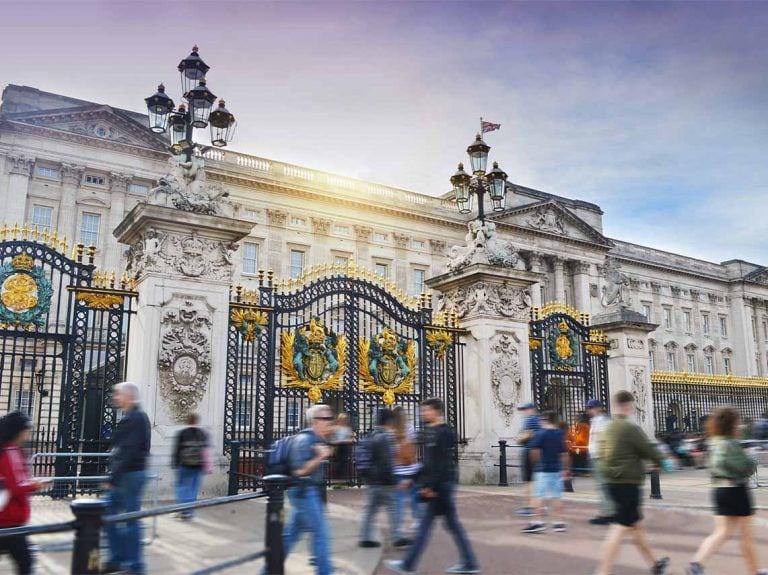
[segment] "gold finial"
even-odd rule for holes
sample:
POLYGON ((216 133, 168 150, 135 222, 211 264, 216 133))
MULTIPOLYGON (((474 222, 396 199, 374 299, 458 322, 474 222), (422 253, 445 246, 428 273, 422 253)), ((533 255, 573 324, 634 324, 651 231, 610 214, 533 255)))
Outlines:
POLYGON ((242 298, 243 287, 241 284, 237 284, 235 288, 235 298, 237 302, 241 302, 242 298))
POLYGON ((59 247, 62 252, 66 255, 66 253, 69 247, 66 236, 64 236, 59 242, 59 247))
POLYGON ((27 223, 25 222, 23 226, 21 231, 23 240, 26 241, 29 239, 30 230, 27 223))
POLYGON ((121 290, 125 290, 126 289, 127 279, 127 275, 125 271, 123 271, 120 277, 120 282, 119 286, 121 290))
POLYGON ((258 283, 261 288, 264 284, 265 272, 263 268, 258 269, 258 283))
POLYGON ((272 287, 273 283, 274 273, 273 269, 270 267, 268 270, 267 275, 267 279, 268 287, 272 287))
POLYGON ((110 288, 113 289, 115 288, 116 278, 116 273, 113 271, 112 270, 110 277, 110 288))
MULTIPOLYGON (((42 239, 44 244, 46 245, 50 245, 50 235, 47 227, 45 229, 42 234, 42 239)), ((56 247, 54 244, 54 248, 56 247)))
POLYGON ((15 223, 11 231, 12 236, 12 240, 17 240, 18 238, 19 233, 20 229, 18 223, 15 223))
POLYGON ((1 229, 0 227, 0 240, 5 241, 6 241, 8 232, 8 226, 5 222, 2 227, 1 229))
POLYGON ((80 242, 74 246, 74 248, 75 258, 78 263, 82 263, 83 255, 83 254, 85 247, 84 243, 80 242))

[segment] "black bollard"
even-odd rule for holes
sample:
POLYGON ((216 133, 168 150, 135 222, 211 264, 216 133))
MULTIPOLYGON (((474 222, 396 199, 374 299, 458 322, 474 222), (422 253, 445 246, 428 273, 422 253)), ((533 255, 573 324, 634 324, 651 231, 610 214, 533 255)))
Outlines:
POLYGON ((239 474, 240 452, 240 441, 232 441, 230 444, 230 462, 228 486, 228 495, 230 496, 238 494, 239 488, 239 474))
POLYGON ((651 491, 650 498, 655 499, 662 499, 662 496, 660 486, 660 478, 659 471, 650 471, 651 491))
POLYGON ((505 440, 499 440, 500 455, 499 458, 499 482, 498 486, 508 486, 507 467, 507 459, 506 455, 507 441, 505 440))
POLYGON ((270 475, 263 478, 268 495, 266 522, 265 547, 267 551, 266 560, 266 575, 284 575, 283 529, 284 525, 284 493, 290 480, 287 476, 279 475, 270 475))
POLYGON ((100 573, 101 568, 100 555, 100 537, 102 525, 102 518, 107 506, 107 501, 95 499, 79 499, 72 502, 70 506, 75 518, 75 536, 72 556, 71 569, 71 575, 94 575, 100 573))

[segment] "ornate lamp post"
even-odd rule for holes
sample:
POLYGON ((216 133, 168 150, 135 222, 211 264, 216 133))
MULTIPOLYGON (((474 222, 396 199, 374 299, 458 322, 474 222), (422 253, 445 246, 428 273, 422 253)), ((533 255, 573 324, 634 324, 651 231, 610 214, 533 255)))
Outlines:
POLYGON ((224 101, 220 100, 217 108, 212 110, 216 97, 207 87, 205 76, 210 68, 199 56, 198 47, 194 46, 190 55, 179 63, 178 68, 181 75, 183 102, 176 109, 172 99, 166 94, 164 85, 160 84, 156 93, 145 99, 149 115, 149 126, 152 131, 159 134, 164 133, 170 129, 171 149, 174 154, 184 153, 188 162, 197 146, 193 139, 193 129, 211 127, 211 144, 216 147, 224 147, 230 142, 234 134, 236 123, 234 115, 225 108, 224 101))
POLYGON ((459 163, 458 170, 450 179, 453 186, 455 200, 460 213, 467 214, 472 212, 475 196, 477 197, 478 207, 478 219, 482 225, 485 221, 485 214, 484 197, 487 192, 492 202, 493 211, 503 211, 505 207, 507 174, 499 168, 498 163, 494 161, 492 170, 486 174, 489 147, 482 139, 481 135, 477 134, 475 141, 466 149, 470 159, 472 175, 465 172, 463 163, 459 163))

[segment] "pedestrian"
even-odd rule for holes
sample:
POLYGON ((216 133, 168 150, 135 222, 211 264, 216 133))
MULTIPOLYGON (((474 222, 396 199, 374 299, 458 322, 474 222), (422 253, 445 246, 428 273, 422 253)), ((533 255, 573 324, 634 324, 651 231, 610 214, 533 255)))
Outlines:
POLYGON ((415 542, 406 553, 402 560, 388 560, 384 563, 392 570, 402 575, 409 575, 413 573, 430 537, 434 521, 439 516, 444 516, 447 529, 449 530, 460 553, 460 562, 444 571, 449 574, 480 573, 479 565, 457 513, 454 497, 457 481, 457 472, 455 462, 456 441, 454 431, 444 420, 444 402, 438 398, 431 398, 421 402, 421 415, 426 427, 423 465, 419 477, 422 498, 426 503, 415 542))
POLYGON ((306 413, 307 427, 294 437, 289 448, 289 462, 292 476, 297 479, 297 484, 288 489, 287 493, 291 508, 289 518, 283 533, 283 553, 287 556, 305 531, 310 532, 313 538, 312 549, 317 575, 330 575, 333 571, 330 558, 331 552, 331 535, 322 494, 325 485, 327 463, 333 454, 333 450, 329 443, 332 439, 334 417, 329 405, 317 404, 309 408, 306 413))
POLYGON ((754 433, 754 439, 764 441, 768 440, 768 411, 764 411, 755 426, 754 433))
POLYGON ((613 398, 614 418, 603 431, 600 449, 600 466, 616 511, 615 516, 616 524, 612 525, 605 541, 602 559, 596 575, 610 575, 614 563, 624 539, 629 534, 642 556, 650 566, 652 575, 665 575, 669 562, 669 557, 656 559, 646 539, 645 532, 641 524, 641 488, 645 475, 645 461, 652 461, 657 469, 661 462, 661 456, 638 425, 630 421, 634 413, 634 395, 626 390, 615 393, 613 398))
POLYGON ((750 493, 747 486, 748 479, 756 470, 756 461, 749 456, 736 438, 739 425, 739 412, 732 407, 725 406, 714 409, 707 422, 709 441, 709 466, 713 487, 712 494, 715 507, 715 529, 702 543, 687 569, 688 575, 703 575, 705 565, 735 531, 741 536, 741 550, 749 575, 768 575, 768 570, 758 570, 755 546, 752 529, 754 511, 750 493))
MULTIPOLYGON (((193 412, 187 418, 187 426, 178 433, 176 437, 173 455, 173 467, 176 471, 176 495, 177 503, 190 503, 196 501, 206 466, 206 452, 209 444, 208 437, 204 430, 199 427, 199 416, 193 412)), ((195 516, 192 509, 180 512, 179 519, 188 520, 195 516)))
POLYGON ((351 459, 352 448, 356 442, 357 438, 355 433, 351 426, 347 413, 340 413, 337 417, 333 430, 333 435, 334 457, 336 464, 336 469, 335 476, 340 479, 348 480, 350 476, 351 459))
POLYGON ((548 411, 543 414, 543 426, 528 443, 532 464, 535 470, 534 475, 534 512, 540 518, 530 522, 521 532, 526 533, 536 533, 546 530, 546 525, 543 520, 545 503, 552 503, 552 508, 554 519, 552 526, 553 532, 566 532, 566 525, 563 518, 562 491, 562 480, 569 478, 569 454, 566 444, 564 431, 558 426, 557 414, 553 411, 548 411))
MULTIPOLYGON (((147 481, 146 470, 151 444, 151 431, 149 419, 140 406, 138 385, 131 382, 121 382, 112 387, 112 401, 115 407, 123 411, 123 416, 119 422, 112 437, 112 452, 110 460, 111 473, 107 485, 107 514, 112 515, 140 510, 143 491, 147 481)), ((147 568, 143 556, 140 520, 108 524, 105 529, 108 542, 108 560, 101 572, 106 574, 113 573, 146 574, 147 568)))
MULTIPOLYGON (((31 479, 28 475, 26 463, 20 447, 29 440, 31 425, 28 415, 17 411, 8 414, 0 419, 0 481, 7 497, 5 504, 0 511, 0 528, 20 527, 28 523, 31 513, 29 498, 30 494, 40 490, 46 482, 31 479)), ((34 559, 29 547, 28 539, 24 534, 0 538, 0 555, 9 554, 16 567, 16 574, 27 575, 32 573, 34 559)))
POLYGON ((520 433, 517 439, 517 443, 522 446, 521 461, 521 470, 522 480, 525 486, 525 505, 517 510, 518 515, 529 516, 533 514, 533 491, 532 487, 533 473, 533 469, 528 444, 541 426, 539 417, 534 403, 526 403, 518 407, 518 411, 522 412, 524 418, 520 433))
POLYGON ((412 529, 416 529, 421 516, 421 502, 418 484, 418 475, 422 465, 418 460, 418 452, 416 442, 416 434, 413 426, 409 424, 406 410, 400 406, 396 406, 393 411, 395 417, 394 424, 394 433, 396 449, 394 470, 397 483, 397 488, 395 494, 395 501, 398 524, 402 526, 405 522, 406 509, 410 506, 412 521, 412 529))
POLYGON ((596 399, 590 399, 585 406, 590 417, 589 445, 588 450, 593 477, 596 484, 599 501, 599 515, 589 520, 589 524, 600 525, 607 525, 613 522, 614 512, 613 504, 608 491, 607 484, 603 476, 600 464, 600 445, 602 434, 610 422, 610 417, 606 414, 602 402, 596 399))
POLYGON ((376 516, 380 507, 384 507, 388 510, 391 538, 394 547, 403 547, 412 543, 403 537, 400 530, 401 526, 398 521, 394 499, 397 481, 394 471, 395 440, 393 431, 394 415, 390 409, 382 409, 377 413, 376 426, 366 440, 366 448, 370 450, 370 465, 366 473, 366 506, 360 534, 359 546, 363 548, 376 548, 381 546, 380 542, 374 540, 372 535, 376 516))

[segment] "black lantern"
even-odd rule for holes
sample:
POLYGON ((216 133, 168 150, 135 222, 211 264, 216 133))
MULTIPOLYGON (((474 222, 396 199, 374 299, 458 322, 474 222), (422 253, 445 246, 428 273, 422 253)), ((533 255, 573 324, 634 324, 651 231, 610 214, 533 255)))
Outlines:
POLYGON ((149 125, 151 130, 156 133, 164 133, 167 129, 169 114, 173 111, 174 103, 170 97, 165 94, 165 88, 163 84, 160 84, 155 94, 145 99, 148 111, 149 119, 149 125))
POLYGON ((474 142, 466 149, 470 157, 472 172, 476 175, 484 175, 486 170, 488 154, 490 147, 482 139, 481 135, 477 134, 474 142))
POLYGON ((493 168, 487 175, 487 180, 489 184, 489 194, 491 199, 494 203, 494 210, 499 211, 503 209, 505 197, 506 197, 506 185, 507 175, 504 171, 500 169, 497 162, 493 162, 493 168), (496 208, 497 203, 502 207, 496 208))
POLYGON ((187 114, 185 106, 181 104, 176 112, 171 115, 169 125, 171 140, 171 146, 173 151, 177 154, 191 146, 188 136, 187 123, 187 114))
POLYGON ((459 163, 457 172, 450 178, 454 191, 454 196, 460 213, 469 213, 472 209, 473 201, 473 197, 470 191, 471 176, 465 172, 463 164, 459 163))
POLYGON ((204 78, 199 81, 197 86, 190 91, 185 96, 189 103, 191 118, 193 127, 200 128, 206 128, 213 103, 217 97, 207 88, 205 79, 204 78))
POLYGON ((178 66, 178 69, 181 74, 182 94, 186 94, 196 86, 200 79, 204 78, 210 68, 199 56, 198 51, 198 47, 194 46, 190 55, 186 58, 182 60, 178 66))
POLYGON ((209 120, 211 131, 211 142, 214 147, 225 147, 232 139, 236 126, 235 116, 226 109, 224 100, 220 98, 218 106, 210 115, 209 120))

